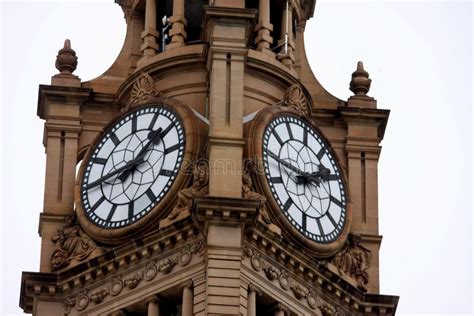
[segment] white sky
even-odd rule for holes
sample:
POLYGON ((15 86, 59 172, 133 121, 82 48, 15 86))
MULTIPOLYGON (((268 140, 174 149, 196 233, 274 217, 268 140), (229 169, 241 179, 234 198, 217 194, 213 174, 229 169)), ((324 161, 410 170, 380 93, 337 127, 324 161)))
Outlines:
MULTIPOLYGON (((472 22, 473 6, 471 1, 348 1, 318 0, 314 18, 307 23, 306 50, 316 76, 326 89, 341 99, 349 97, 348 83, 358 60, 362 60, 373 81, 370 95, 378 99, 378 107, 391 110, 379 166, 379 204, 380 232, 384 237, 380 254, 381 294, 401 295, 398 311, 400 315, 425 314, 471 314, 473 297, 472 230, 472 22)), ((18 307, 21 271, 38 271, 40 243, 38 232, 38 220, 42 207, 45 156, 42 141, 43 122, 36 115, 38 84, 49 84, 51 76, 57 73, 54 64, 57 52, 62 46, 65 38, 70 38, 79 58, 78 75, 85 81, 100 75, 113 62, 121 47, 126 27, 120 9, 112 0, 47 2, 41 1, 7 2, 1 1, 0 73, 1 191, 0 232, 1 240, 0 315, 19 315, 22 311, 18 307)))

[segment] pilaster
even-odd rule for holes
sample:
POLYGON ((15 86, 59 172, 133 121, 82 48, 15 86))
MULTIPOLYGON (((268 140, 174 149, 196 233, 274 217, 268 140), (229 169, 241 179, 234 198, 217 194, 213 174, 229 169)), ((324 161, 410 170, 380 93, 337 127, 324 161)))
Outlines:
POLYGON ((206 14, 204 21, 204 39, 210 43, 210 50, 208 60, 208 68, 210 73, 209 108, 210 117, 209 140, 209 152, 210 168, 209 191, 211 196, 241 197, 241 188, 242 184, 241 175, 244 140, 243 139, 243 129, 244 71, 250 33, 253 28, 252 23, 256 13, 256 10, 219 8, 209 6, 205 8, 206 14))
POLYGON ((207 263, 206 272, 207 277, 206 292, 206 315, 247 315, 247 297, 242 297, 241 282, 242 238, 243 230, 246 224, 255 223, 259 202, 244 199, 207 197, 194 199, 193 215, 207 237, 207 249, 205 254, 207 263))

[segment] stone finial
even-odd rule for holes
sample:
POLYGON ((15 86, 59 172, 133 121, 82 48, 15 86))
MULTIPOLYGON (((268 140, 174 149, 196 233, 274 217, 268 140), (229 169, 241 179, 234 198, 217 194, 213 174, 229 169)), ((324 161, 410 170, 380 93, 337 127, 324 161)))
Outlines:
POLYGON ((66 39, 64 43, 64 47, 58 51, 58 54, 56 60, 55 66, 61 73, 62 74, 72 74, 76 68, 77 66, 77 59, 76 52, 71 48, 71 44, 69 39, 66 39))
POLYGON ((369 79, 369 74, 368 72, 364 70, 364 67, 362 61, 359 61, 357 65, 357 69, 352 74, 352 79, 350 83, 350 90, 356 94, 354 95, 362 96, 366 96, 370 88, 371 83, 372 79, 369 79))

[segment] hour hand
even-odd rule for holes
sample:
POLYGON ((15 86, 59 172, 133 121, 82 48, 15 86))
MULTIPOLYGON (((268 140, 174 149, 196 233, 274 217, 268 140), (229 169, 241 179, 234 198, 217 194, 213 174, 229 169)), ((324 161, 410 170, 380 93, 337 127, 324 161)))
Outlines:
POLYGON ((124 182, 128 177, 135 167, 137 165, 143 162, 146 152, 152 143, 155 145, 159 143, 160 139, 160 135, 163 128, 159 128, 155 131, 150 131, 147 136, 148 142, 143 147, 140 151, 135 158, 130 161, 130 167, 123 171, 123 173, 119 175, 118 179, 122 182, 124 182))

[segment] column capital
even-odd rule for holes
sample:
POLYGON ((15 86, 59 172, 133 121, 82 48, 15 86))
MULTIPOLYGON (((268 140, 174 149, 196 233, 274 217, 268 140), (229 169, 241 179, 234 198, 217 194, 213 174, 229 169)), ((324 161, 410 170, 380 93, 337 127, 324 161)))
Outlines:
POLYGON ((159 303, 160 301, 160 300, 158 296, 159 295, 154 294, 154 295, 149 296, 144 300, 146 304, 155 303, 159 303))
POLYGON ((189 280, 187 280, 183 282, 179 285, 181 289, 183 289, 187 288, 192 289, 194 285, 193 286, 193 282, 190 278, 189 280))

